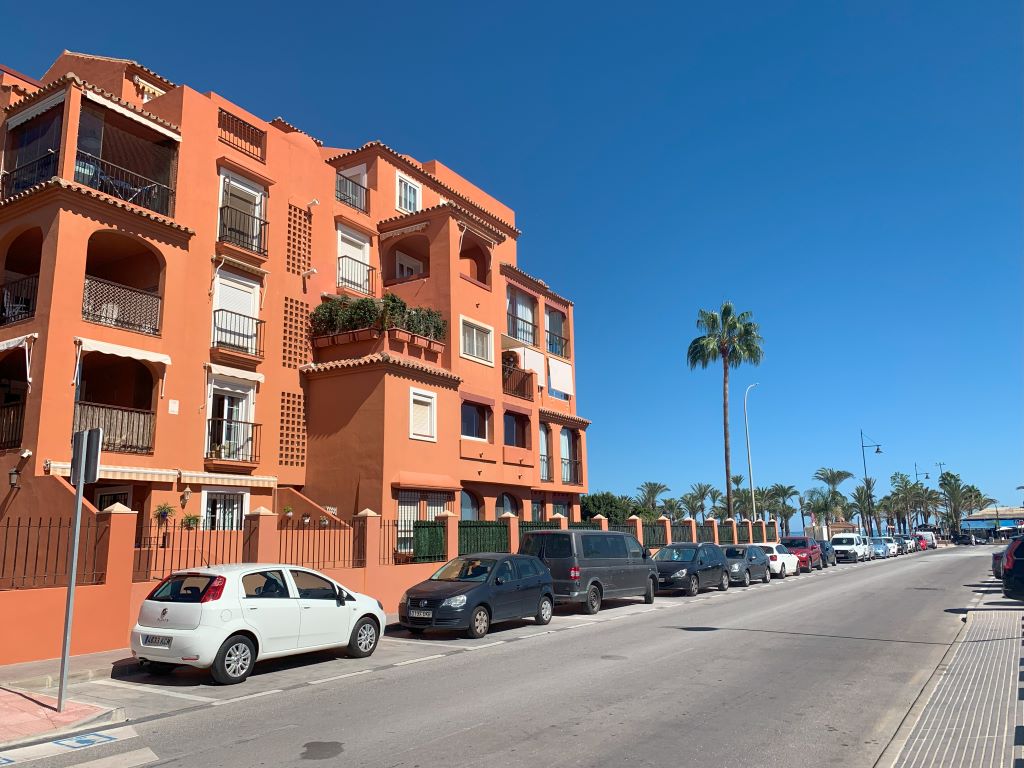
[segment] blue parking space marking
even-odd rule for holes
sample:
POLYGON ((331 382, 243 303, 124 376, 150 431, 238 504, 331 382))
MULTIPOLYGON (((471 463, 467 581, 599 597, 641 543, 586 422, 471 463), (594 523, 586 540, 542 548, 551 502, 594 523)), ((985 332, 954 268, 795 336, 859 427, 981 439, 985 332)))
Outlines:
POLYGON ((91 733, 65 739, 55 740, 54 744, 70 749, 79 749, 94 746, 98 744, 116 741, 116 737, 101 733, 91 733))
POLYGON ((0 766, 9 765, 14 763, 15 761, 13 759, 2 757, 0 757, 0 766))

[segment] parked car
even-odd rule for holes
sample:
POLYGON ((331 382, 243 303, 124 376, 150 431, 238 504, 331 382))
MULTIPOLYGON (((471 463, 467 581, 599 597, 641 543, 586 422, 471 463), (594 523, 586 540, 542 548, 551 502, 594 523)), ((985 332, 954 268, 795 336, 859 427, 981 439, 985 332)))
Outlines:
POLYGON ((1001 566, 1002 591, 1004 596, 1011 599, 1024 599, 1024 558, 1018 555, 1024 555, 1020 549, 1024 536, 1013 536, 1003 554, 1001 566))
POLYGON ((872 537, 870 540, 874 558, 889 558, 889 551, 888 546, 883 538, 879 537, 872 537))
POLYGON ((587 614, 597 614, 604 599, 642 595, 647 603, 653 603, 658 584, 658 572, 648 552, 635 537, 625 533, 574 529, 566 531, 535 531, 524 534, 521 538, 519 553, 536 556, 541 559, 551 572, 556 603, 580 603, 587 614))
POLYGON ((925 551, 929 548, 929 544, 927 539, 921 534, 915 534, 915 538, 919 551, 925 551))
POLYGON ((821 547, 813 537, 805 536, 788 536, 782 538, 781 542, 787 549, 798 557, 801 569, 810 572, 813 568, 822 569, 821 547))
POLYGON ((916 550, 916 546, 908 536, 904 534, 898 534, 893 537, 899 547, 900 555, 908 554, 916 550))
POLYGON ((471 639, 486 636, 491 624, 531 616, 541 625, 549 623, 552 617, 554 598, 551 573, 537 557, 500 553, 480 553, 460 556, 445 564, 427 580, 410 587, 399 601, 399 623, 410 632, 418 634, 429 628, 460 629, 471 639))
POLYGON ((931 531, 922 531, 918 533, 918 536, 923 537, 926 542, 928 549, 937 549, 937 540, 935 534, 931 531))
POLYGON ((883 536, 882 539, 886 544, 888 549, 888 556, 895 557, 899 555, 899 547, 895 540, 890 536, 883 536))
POLYGON ((687 595, 694 596, 703 588, 717 587, 722 591, 728 590, 729 584, 727 563, 720 547, 712 543, 679 543, 663 547, 652 557, 658 572, 660 590, 683 590, 687 595))
POLYGON ((856 563, 863 559, 863 553, 859 535, 855 534, 838 534, 833 536, 830 542, 834 550, 837 560, 856 563))
POLYGON ((1002 578, 1002 562, 1005 549, 1002 549, 992 553, 992 573, 995 578, 1000 579, 1002 578))
POLYGON ((976 540, 973 534, 962 534, 955 537, 954 544, 959 545, 965 545, 972 546, 976 544, 976 540))
POLYGON ((758 579, 765 583, 770 583, 771 575, 768 558, 764 551, 757 545, 728 545, 721 548, 729 567, 729 578, 731 582, 741 584, 745 587, 749 586, 753 580, 758 579))
POLYGON ((343 646, 350 657, 362 658, 373 654, 387 620, 381 602, 350 590, 319 572, 290 565, 249 563, 203 567, 172 573, 153 589, 142 604, 130 638, 132 652, 144 669, 155 674, 168 672, 181 665, 209 669, 216 683, 233 684, 246 680, 256 661, 343 646))
POLYGON ((823 566, 826 567, 835 566, 837 563, 837 558, 835 550, 831 542, 821 541, 817 541, 821 549, 823 566))
POLYGON ((789 552, 787 548, 781 544, 767 544, 763 545, 757 545, 765 552, 768 557, 770 571, 773 577, 777 576, 784 579, 787 575, 794 575, 799 573, 800 568, 797 556, 789 552))

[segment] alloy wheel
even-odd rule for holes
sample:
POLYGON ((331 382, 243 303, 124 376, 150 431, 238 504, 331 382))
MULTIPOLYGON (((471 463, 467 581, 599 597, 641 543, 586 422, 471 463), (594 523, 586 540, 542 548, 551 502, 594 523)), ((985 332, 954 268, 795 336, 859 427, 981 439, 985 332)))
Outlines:
POLYGON ((377 633, 375 628, 369 621, 361 626, 357 634, 356 643, 358 649, 362 652, 367 653, 373 649, 376 643, 377 637, 377 633))
POLYGON ((245 675, 251 665, 252 659, 250 648, 244 643, 239 642, 232 645, 228 650, 225 656, 225 669, 230 677, 235 678, 241 677, 245 675))

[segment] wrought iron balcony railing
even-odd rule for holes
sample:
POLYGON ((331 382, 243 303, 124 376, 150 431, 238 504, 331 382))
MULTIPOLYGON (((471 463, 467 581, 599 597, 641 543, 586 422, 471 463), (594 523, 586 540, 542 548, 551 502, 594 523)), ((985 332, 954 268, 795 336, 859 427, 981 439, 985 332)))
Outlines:
POLYGON ((160 331, 161 299, 159 295, 126 286, 107 280, 87 275, 84 285, 82 314, 85 320, 145 334, 158 335, 160 331))
POLYGON ((173 216, 175 192, 172 188, 83 151, 77 151, 75 168, 75 181, 125 201, 167 216, 173 216))

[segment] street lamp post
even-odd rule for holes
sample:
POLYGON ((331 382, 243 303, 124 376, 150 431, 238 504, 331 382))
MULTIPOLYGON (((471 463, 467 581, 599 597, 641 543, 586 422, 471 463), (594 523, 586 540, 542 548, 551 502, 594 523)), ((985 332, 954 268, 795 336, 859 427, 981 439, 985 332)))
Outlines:
MULTIPOLYGON (((940 488, 942 488, 941 483, 941 478, 944 473, 943 469, 946 463, 939 461, 941 462, 936 462, 936 466, 939 468, 940 474, 938 480, 940 488)), ((946 493, 945 489, 943 489, 943 497, 946 503, 947 512, 948 514, 949 500, 948 496, 946 493)), ((928 523, 927 519, 925 522, 928 523)))
POLYGON ((748 467, 748 471, 751 500, 751 520, 757 520, 756 500, 755 497, 749 431, 749 425, 747 413, 747 398, 751 389, 758 385, 755 383, 748 386, 744 395, 744 418, 748 467))
MULTIPOLYGON (((924 480, 928 480, 930 479, 929 475, 927 471, 920 472, 917 464, 915 460, 914 464, 915 484, 916 484, 920 481, 920 477, 923 473, 924 480)), ((919 507, 916 511, 917 514, 921 514, 921 510, 919 507)))
MULTIPOLYGON (((869 447, 875 448, 875 454, 882 454, 881 445, 877 443, 873 444, 865 442, 865 436, 862 429, 860 431, 860 439, 862 454, 863 474, 865 490, 868 492, 868 512, 869 518, 873 513, 873 495, 868 487, 868 478, 866 466, 866 454, 865 449, 869 447)), ((862 527, 866 535, 869 533, 862 514, 862 527)))

